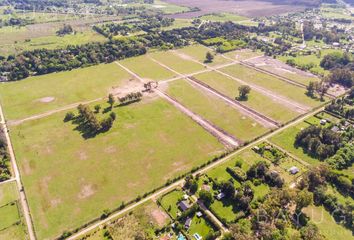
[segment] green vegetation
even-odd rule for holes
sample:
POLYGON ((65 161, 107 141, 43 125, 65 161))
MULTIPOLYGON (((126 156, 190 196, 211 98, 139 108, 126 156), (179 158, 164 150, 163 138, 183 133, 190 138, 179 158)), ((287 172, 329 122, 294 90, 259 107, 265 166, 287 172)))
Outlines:
POLYGON ((267 131, 267 129, 251 119, 245 116, 237 110, 217 97, 209 93, 194 86, 183 80, 178 80, 169 84, 168 94, 175 98, 185 106, 186 106, 191 110, 237 138, 243 141, 251 140, 267 131))
POLYGON ((243 50, 238 50, 229 52, 224 54, 226 56, 235 60, 241 61, 249 59, 255 57, 261 56, 263 55, 262 52, 254 51, 253 51, 249 49, 241 49, 243 50))
POLYGON ((190 56, 202 63, 204 62, 209 65, 213 66, 225 64, 230 62, 230 60, 226 59, 220 55, 218 54, 214 54, 212 50, 208 49, 208 48, 201 45, 192 45, 177 50, 177 51, 190 56), (205 62, 207 52, 211 52, 214 58, 213 59, 211 62, 205 62))
POLYGON ((210 21, 231 21, 236 22, 248 20, 248 18, 246 17, 233 14, 229 13, 214 13, 212 14, 204 15, 200 17, 200 19, 210 21))
MULTIPOLYGON (((39 238, 49 238, 60 235, 64 231, 81 225, 101 215, 103 210, 116 208, 123 202, 127 202, 142 194, 162 185, 166 180, 174 178, 218 155, 224 147, 214 138, 168 103, 158 99, 148 101, 121 107, 114 107, 113 111, 117 114, 117 121, 109 131, 87 140, 83 139, 78 132, 74 131, 75 125, 63 122, 65 113, 58 113, 45 118, 31 121, 12 127, 10 131, 20 168, 36 230, 39 238), (63 186, 62 182, 71 182, 63 186), (176 129, 185 129, 177 132, 176 129)), ((103 109, 109 106, 101 103, 103 109)))
POLYGON ((172 218, 177 218, 177 213, 181 211, 178 208, 178 204, 183 198, 184 194, 182 191, 178 190, 173 190, 173 191, 166 194, 162 196, 159 200, 159 202, 166 212, 167 211, 172 218))
MULTIPOLYGON (((277 102, 272 99, 253 90, 248 97, 247 101, 241 101, 241 103, 277 121, 286 122, 296 117, 299 114, 288 109, 288 107, 277 102)), ((219 73, 215 72, 207 72, 209 73, 204 73, 194 76, 199 80, 204 82, 213 88, 233 99, 235 99, 238 95, 238 89, 242 84, 219 73)))
POLYGON ((177 72, 183 74, 190 74, 204 69, 204 66, 200 64, 196 63, 191 60, 187 58, 183 58, 175 54, 171 54, 171 52, 166 51, 164 52, 155 52, 150 54, 152 58, 158 61, 177 72))
POLYGON ((6 118, 11 120, 25 118, 37 114, 52 110, 82 101, 87 101, 96 99, 106 95, 110 92, 128 82, 132 77, 115 63, 105 64, 66 72, 55 73, 42 76, 31 77, 23 81, 9 83, 0 85, 1 101, 4 107, 6 118))
POLYGON ((4 206, 0 206, 0 216, 2 216, 1 219, 0 226, 0 230, 5 229, 18 222, 20 218, 17 205, 15 202, 14 202, 4 206))
POLYGON ((199 234, 204 240, 208 233, 214 232, 215 228, 211 223, 204 218, 202 217, 197 217, 195 214, 192 219, 192 223, 190 228, 189 228, 187 232, 191 238, 195 233, 199 234))
POLYGON ((305 95, 305 90, 285 82, 272 76, 265 74, 244 66, 240 65, 233 65, 222 69, 222 71, 236 77, 241 79, 244 81, 252 83, 260 86, 270 90, 280 95, 285 96, 293 100, 306 105, 313 107, 317 106, 320 104, 319 100, 311 98, 305 95))
POLYGON ((227 39, 223 37, 214 37, 216 38, 211 38, 204 40, 203 39, 203 44, 204 44, 208 46, 216 46, 216 51, 222 53, 224 53, 235 50, 236 49, 244 48, 247 44, 242 40, 238 40, 240 39, 233 40, 227 39))
POLYGON ((0 186, 0 206, 4 205, 18 199, 18 194, 15 182, 8 182, 10 183, 2 184, 0 186))
POLYGON ((141 77, 145 79, 151 80, 153 81, 166 80, 171 78, 176 77, 176 74, 168 70, 151 60, 148 56, 144 55, 145 56, 141 56, 127 59, 121 61, 120 63, 141 77))

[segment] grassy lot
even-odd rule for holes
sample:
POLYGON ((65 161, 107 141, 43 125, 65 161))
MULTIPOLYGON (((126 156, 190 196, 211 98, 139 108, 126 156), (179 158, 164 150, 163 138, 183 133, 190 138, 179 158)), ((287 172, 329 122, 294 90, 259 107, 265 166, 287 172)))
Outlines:
POLYGON ((353 205, 354 203, 354 199, 349 196, 345 196, 340 193, 336 188, 337 187, 328 184, 326 193, 329 194, 333 195, 337 198, 339 203, 343 205, 349 203, 353 205))
POLYGON ((142 78, 156 81, 169 79, 177 76, 176 74, 168 70, 156 63, 150 59, 145 55, 141 56, 132 58, 128 58, 120 62, 121 64, 140 76, 142 78))
MULTIPOLYGON (((247 101, 242 101, 241 103, 269 117, 275 120, 282 122, 286 122, 296 117, 299 114, 293 111, 292 111, 286 106, 277 102, 274 100, 264 95, 253 90, 250 94, 247 101)), ((204 82, 213 88, 233 99, 238 96, 238 87, 242 85, 238 82, 219 73, 215 72, 207 72, 209 73, 204 73, 193 76, 204 82)))
POLYGON ((174 21, 172 26, 164 27, 160 28, 166 31, 169 30, 180 28, 188 27, 192 26, 192 23, 190 19, 175 19, 175 21, 174 21))
POLYGON ((115 87, 121 86, 123 83, 127 83, 131 76, 124 70, 114 63, 109 64, 103 64, 91 67, 62 72, 27 78, 25 80, 0 84, 0 95, 1 102, 4 107, 5 113, 7 119, 20 119, 68 105, 77 102, 91 100, 106 96, 115 87), (51 98, 52 101, 45 101, 45 98, 51 98))
POLYGON ((211 50, 204 46, 200 45, 192 45, 177 50, 182 54, 188 55, 196 60, 197 60, 203 64, 206 59, 206 55, 208 51, 214 55, 214 58, 212 62, 210 63, 205 63, 212 66, 225 64, 231 62, 231 61, 223 57, 219 54, 217 54, 212 50, 211 50))
POLYGON ((261 52, 253 51, 249 49, 241 49, 243 50, 238 50, 229 52, 224 54, 226 56, 235 60, 241 61, 249 59, 254 57, 261 56, 264 54, 261 52))
POLYGON ((178 204, 181 199, 183 199, 184 193, 180 190, 173 190, 173 191, 161 197, 160 202, 161 206, 169 213, 172 218, 176 218, 177 217, 177 213, 180 211, 178 207, 178 204))
POLYGON ((18 211, 17 205, 18 204, 14 203, 1 207, 0 208, 0 214, 1 218, 0 225, 0 230, 9 227, 14 224, 20 220, 20 217, 18 211))
POLYGON ((14 240, 21 240, 28 239, 28 237, 26 235, 25 228, 26 227, 21 224, 17 225, 14 225, 10 227, 5 229, 5 230, 0 231, 0 239, 4 239, 5 240, 9 239, 14 240))
POLYGON ((215 215, 222 217, 224 221, 229 222, 230 222, 236 219, 237 215, 237 211, 231 201, 224 200, 222 201, 214 200, 210 207, 213 212, 217 214, 215 215))
POLYGON ((154 0, 154 4, 147 4, 143 5, 146 6, 148 8, 156 9, 161 11, 166 14, 171 14, 175 13, 186 12, 190 10, 188 7, 177 5, 170 3, 165 2, 161 0, 154 0))
POLYGON ((169 83, 168 94, 175 98, 188 108, 197 114, 203 117, 222 129, 236 137, 236 138, 244 141, 251 140, 267 131, 267 129, 248 117, 247 117, 221 99, 205 91, 194 85, 192 85, 184 80, 180 80, 169 83))
POLYGON ((196 72, 205 69, 203 65, 196 63, 188 59, 184 59, 168 51, 158 51, 160 52, 155 52, 150 54, 152 58, 153 58, 165 65, 178 72, 179 73, 184 74, 188 74, 196 72))
POLYGON ((307 127, 310 126, 308 123, 303 122, 288 128, 271 138, 270 141, 286 150, 292 154, 305 161, 309 163, 309 164, 316 165, 320 163, 318 160, 311 157, 305 153, 301 147, 297 148, 294 146, 295 138, 298 132, 307 127))
POLYGON ((317 225, 319 229, 321 234, 323 234, 326 238, 327 239, 353 239, 353 237, 351 231, 336 223, 330 213, 325 210, 322 206, 318 207, 314 206, 309 206, 302 211, 317 225))
POLYGON ((259 199, 257 198, 262 198, 267 195, 270 191, 270 187, 266 184, 261 184, 257 186, 254 186, 253 184, 252 188, 254 192, 254 197, 253 201, 259 199))
POLYGON ((204 239, 209 232, 214 232, 215 228, 213 225, 204 218, 203 217, 199 218, 198 218, 195 214, 192 219, 192 223, 190 228, 189 228, 187 232, 192 239, 194 239, 193 234, 195 234, 197 233, 204 239))
POLYGON ((9 182, 11 183, 1 184, 0 187, 0 206, 4 205, 17 199, 18 199, 18 194, 16 184, 15 182, 9 182))
POLYGON ((295 86, 285 82, 272 76, 265 74, 244 66, 240 65, 233 65, 222 69, 222 71, 243 80, 257 85, 270 90, 278 94, 286 97, 300 103, 313 107, 317 106, 321 103, 319 100, 313 99, 309 97, 305 94, 306 90, 295 86))
POLYGON ((227 13, 212 13, 214 14, 209 14, 201 16, 200 19, 210 21, 215 21, 222 22, 229 21, 236 22, 248 20, 248 18, 243 16, 235 15, 237 14, 227 13))
POLYGON ((42 48, 51 49, 63 48, 69 45, 79 45, 91 42, 102 42, 107 40, 103 36, 91 30, 75 33, 77 34, 66 35, 62 37, 58 36, 53 33, 52 35, 37 37, 22 39, 22 35, 27 32, 31 30, 24 27, 20 29, 13 27, 7 27, 0 30, 0 37, 4 37, 0 42, 3 42, 0 47, 0 54, 5 56, 10 54, 14 54, 23 51, 29 51, 42 48))
POLYGON ((65 112, 61 112, 44 118, 27 122, 11 128, 10 132, 20 168, 36 230, 39 238, 52 238, 62 233, 64 230, 79 226, 95 217, 99 217, 104 209, 113 208, 161 185, 165 182, 203 163, 223 151, 223 146, 212 136, 164 100, 149 98, 139 103, 127 106, 113 108, 118 117, 112 128, 107 132, 85 140, 78 131, 73 130, 77 127, 69 122, 63 123, 65 112), (182 128, 184 131, 175 131, 182 128))

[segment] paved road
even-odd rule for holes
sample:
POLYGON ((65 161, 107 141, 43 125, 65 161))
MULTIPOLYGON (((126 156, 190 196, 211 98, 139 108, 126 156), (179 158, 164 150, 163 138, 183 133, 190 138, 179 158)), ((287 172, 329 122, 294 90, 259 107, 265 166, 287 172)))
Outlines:
POLYGON ((1 120, 0 124, 2 125, 7 143, 8 145, 8 150, 10 157, 11 163, 13 170, 15 180, 17 184, 17 186, 19 193, 20 201, 24 216, 27 227, 28 233, 30 240, 34 240, 36 239, 34 231, 31 217, 28 204, 26 197, 21 180, 20 175, 19 168, 18 168, 15 156, 10 137, 9 138, 8 129, 5 120, 5 116, 4 116, 2 107, 0 104, 0 116, 1 120))

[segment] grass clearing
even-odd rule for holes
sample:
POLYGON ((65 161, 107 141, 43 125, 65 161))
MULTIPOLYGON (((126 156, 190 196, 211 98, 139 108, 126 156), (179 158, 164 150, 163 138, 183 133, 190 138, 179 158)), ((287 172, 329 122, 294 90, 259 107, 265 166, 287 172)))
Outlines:
POLYGON ((175 71, 182 74, 190 74, 204 69, 206 68, 202 65, 192 61, 192 60, 188 59, 184 59, 168 51, 160 51, 158 52, 154 52, 150 54, 152 58, 156 60, 169 67, 175 71))
POLYGON ((187 231, 190 237, 194 239, 193 235, 195 234, 199 234, 203 239, 206 237, 209 232, 213 232, 215 231, 215 227, 208 221, 206 219, 202 217, 198 218, 195 214, 192 219, 192 223, 190 227, 187 231))
POLYGON ((314 223, 318 226, 320 233, 324 235, 327 239, 353 239, 353 237, 351 231, 336 223, 334 219, 329 212, 325 210, 322 206, 318 207, 313 205, 304 209, 303 212, 308 216, 309 216, 313 223, 314 223))
POLYGON ((265 74, 244 66, 240 65, 234 65, 222 69, 222 71, 249 83, 255 84, 266 89, 268 89, 278 94, 286 97, 300 103, 308 106, 315 107, 321 104, 320 100, 310 98, 305 94, 307 89, 300 88, 285 82, 270 75, 265 74))
MULTIPOLYGON (((10 132, 26 191, 38 238, 52 238, 59 235, 65 230, 79 226, 101 215, 104 209, 118 207, 122 202, 126 202, 161 185, 168 180, 188 171, 221 153, 225 149, 218 141, 187 117, 162 99, 149 98, 137 104, 114 108, 117 119, 110 131, 86 140, 73 128, 77 127, 69 122, 63 123, 65 112, 61 112, 48 117, 27 122, 11 128, 10 132), (184 131, 175 131, 182 128, 184 131)), ((109 105, 103 103, 103 108, 109 105)))
POLYGON ((28 239, 27 235, 26 237, 25 226, 22 224, 17 224, 19 225, 14 225, 4 230, 0 231, 0 239, 9 240, 7 239, 16 240, 21 240, 28 239))
POLYGON ((0 95, 1 102, 4 108, 6 118, 11 120, 20 119, 52 110, 82 101, 93 100, 108 95, 109 92, 129 81, 132 77, 115 63, 105 64, 63 72, 49 74, 41 76, 30 77, 25 80, 5 83, 0 84, 0 95))
POLYGON ((176 189, 162 196, 159 201, 160 201, 161 206, 169 213, 171 217, 175 219, 177 216, 178 212, 180 212, 179 207, 178 209, 178 204, 181 199, 183 199, 184 193, 180 190, 176 189))
MULTIPOLYGON (((294 118, 299 115, 297 112, 292 111, 286 106, 277 102, 277 101, 270 98, 264 95, 253 90, 249 95, 247 101, 241 101, 241 103, 269 117, 277 121, 286 122, 294 118)), ((199 80, 204 82, 213 88, 233 99, 238 96, 238 89, 242 84, 217 72, 207 72, 209 73, 204 73, 194 76, 199 80)))
POLYGON ((18 194, 16 184, 15 182, 8 182, 10 183, 2 184, 0 186, 0 206, 4 205, 8 203, 18 199, 18 194))
POLYGON ((10 204, 0 207, 0 214, 1 218, 0 225, 0 230, 5 229, 9 227, 14 224, 20 220, 20 217, 18 211, 17 204, 15 203, 11 204, 10 204))
POLYGON ((295 139, 298 132, 307 127, 311 125, 305 122, 302 122, 294 126, 288 128, 276 135, 271 138, 270 141, 284 149, 290 153, 307 162, 312 165, 316 165, 320 163, 318 160, 313 158, 306 154, 302 148, 300 147, 296 148, 294 145, 295 139))
POLYGON ((179 80, 169 83, 168 94, 175 98, 184 105, 191 110, 237 138, 243 141, 248 141, 254 139, 254 138, 267 132, 267 129, 248 117, 244 115, 236 109, 228 104, 223 100, 203 90, 196 86, 191 84, 184 80, 179 80))
POLYGON ((256 57, 261 56, 264 54, 261 52, 255 51, 248 49, 243 49, 241 50, 237 50, 225 53, 224 55, 235 60, 241 61, 256 57))
POLYGON ((230 13, 211 13, 213 14, 209 14, 201 16, 200 19, 208 21, 212 21, 223 22, 228 21, 237 22, 241 21, 250 20, 246 17, 230 13))
POLYGON ((153 61, 145 55, 137 57, 129 58, 128 58, 124 60, 120 61, 121 64, 129 69, 141 77, 145 79, 156 81, 169 79, 177 76, 176 74, 164 68, 158 64, 153 61))
POLYGON ((213 62, 205 64, 213 66, 225 64, 231 62, 231 61, 225 58, 204 46, 198 44, 196 45, 192 45, 176 50, 182 54, 188 55, 195 59, 196 60, 202 63, 206 60, 206 56, 207 52, 209 52, 213 54, 214 56, 213 62))

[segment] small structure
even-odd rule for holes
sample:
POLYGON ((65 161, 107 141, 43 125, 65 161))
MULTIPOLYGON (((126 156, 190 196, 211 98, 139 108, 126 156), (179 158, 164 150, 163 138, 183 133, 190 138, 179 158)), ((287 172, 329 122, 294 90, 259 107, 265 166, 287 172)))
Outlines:
POLYGON ((332 45, 335 47, 340 47, 340 43, 336 42, 335 41, 332 45))
POLYGON ((321 119, 320 122, 321 125, 325 125, 327 122, 327 120, 325 119, 321 119))
POLYGON ((198 233, 194 233, 196 234, 193 234, 193 237, 197 240, 201 240, 202 238, 198 233))
POLYGON ((186 194, 183 196, 184 200, 188 200, 189 196, 186 194))
POLYGON ((299 171, 300 170, 296 167, 294 166, 290 168, 289 171, 290 173, 294 175, 298 173, 299 171))
POLYGON ((203 213, 202 215, 202 212, 198 211, 196 214, 196 215, 198 218, 202 217, 203 213))
POLYGON ((187 231, 190 227, 192 223, 192 218, 187 218, 187 221, 186 219, 184 226, 186 230, 187 228, 187 231))
POLYGON ((339 133, 340 129, 338 126, 333 126, 331 129, 332 131, 337 133, 338 131, 339 133))
POLYGON ((226 195, 222 192, 221 192, 216 196, 217 200, 220 200, 224 198, 225 196, 226 195))
POLYGON ((179 203, 179 207, 183 212, 187 210, 191 207, 189 203, 186 201, 182 201, 179 203))
POLYGON ((210 192, 211 187, 209 185, 205 184, 202 185, 202 190, 204 190, 210 192))
POLYGON ((257 146, 254 146, 252 149, 256 152, 257 152, 261 149, 257 146))

